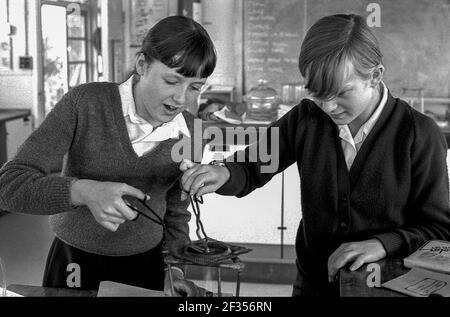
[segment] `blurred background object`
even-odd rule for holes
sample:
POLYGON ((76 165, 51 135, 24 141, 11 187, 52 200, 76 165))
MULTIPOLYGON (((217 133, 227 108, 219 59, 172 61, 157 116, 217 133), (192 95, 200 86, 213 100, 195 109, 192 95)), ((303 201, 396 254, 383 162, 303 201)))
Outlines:
POLYGON ((272 121, 276 120, 278 113, 280 98, 277 92, 274 88, 267 86, 267 80, 261 79, 258 81, 258 85, 250 89, 248 93, 244 98, 247 105, 246 119, 258 120, 263 121, 272 121))

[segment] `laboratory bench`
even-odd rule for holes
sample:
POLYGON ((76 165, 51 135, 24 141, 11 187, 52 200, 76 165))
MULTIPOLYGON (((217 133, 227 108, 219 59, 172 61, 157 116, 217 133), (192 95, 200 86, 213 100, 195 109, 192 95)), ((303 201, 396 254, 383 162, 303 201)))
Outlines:
POLYGON ((339 271, 339 277, 340 297, 406 297, 406 295, 381 287, 380 285, 401 275, 405 274, 410 270, 403 265, 403 259, 384 259, 371 264, 365 264, 357 270, 351 272, 348 268, 344 268, 339 271), (374 275, 379 273, 379 283, 377 286, 376 276, 374 275))
MULTIPOLYGON (((366 264, 357 270, 353 272, 347 269, 341 269, 339 273, 339 281, 340 297, 405 297, 407 296, 382 287, 370 285, 367 280, 371 278, 370 276, 374 271, 370 268, 375 264, 379 265, 380 281, 381 284, 408 272, 410 270, 404 267, 402 259, 386 259, 370 264, 366 264)), ((97 290, 80 290, 70 289, 50 288, 37 286, 21 285, 9 285, 8 290, 26 297, 89 297, 97 297, 97 290)))
POLYGON ((31 114, 31 109, 14 109, 0 108, 0 167, 8 160, 7 139, 8 133, 6 125, 8 121, 9 122, 14 120, 21 119, 26 120, 24 121, 30 120, 31 114))
MULTIPOLYGON (((0 167, 8 161, 8 157, 11 156, 10 149, 13 147, 9 144, 12 136, 8 137, 11 133, 8 129, 7 125, 12 122, 16 120, 22 120, 29 121, 31 116, 31 111, 28 109, 16 109, 0 108, 0 167)), ((2 216, 5 212, 0 209, 0 216, 2 216)), ((20 143, 22 140, 19 140, 20 143)))

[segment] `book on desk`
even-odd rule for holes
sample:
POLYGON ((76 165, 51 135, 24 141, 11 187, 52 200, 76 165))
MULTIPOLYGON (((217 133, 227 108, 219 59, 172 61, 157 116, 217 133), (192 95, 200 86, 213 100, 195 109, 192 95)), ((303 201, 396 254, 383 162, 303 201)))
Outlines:
POLYGON ((426 297, 435 296, 450 297, 450 242, 441 240, 430 240, 410 255, 403 259, 404 266, 411 269, 409 272, 382 284, 383 287, 411 296, 418 297, 426 297))
POLYGON ((409 272, 396 278, 382 284, 383 287, 414 297, 450 297, 450 275, 436 272, 420 268, 412 268, 409 272))
POLYGON ((420 268, 442 273, 450 274, 450 242, 441 240, 431 240, 427 242, 417 250, 405 258, 404 259, 404 263, 405 267, 412 268, 420 268))

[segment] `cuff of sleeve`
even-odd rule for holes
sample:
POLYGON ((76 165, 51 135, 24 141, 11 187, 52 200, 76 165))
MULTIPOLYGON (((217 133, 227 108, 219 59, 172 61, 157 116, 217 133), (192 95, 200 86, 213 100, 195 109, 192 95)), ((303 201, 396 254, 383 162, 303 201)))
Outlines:
POLYGON ((220 188, 215 192, 221 195, 235 196, 241 192, 245 183, 245 173, 243 169, 240 164, 236 163, 224 163, 228 169, 230 173, 230 179, 220 188))
POLYGON ((55 210, 53 211, 61 212, 61 210, 69 210, 75 208, 72 204, 71 197, 71 187, 73 182, 77 180, 76 178, 68 177, 62 177, 58 176, 53 179, 51 187, 49 190, 52 194, 49 199, 50 210, 55 210))
POLYGON ((392 232, 387 232, 389 233, 384 233, 376 235, 375 234, 372 238, 378 239, 382 244, 385 249, 387 258, 388 257, 403 257, 404 255, 402 251, 403 250, 404 242, 401 236, 396 233, 392 232))

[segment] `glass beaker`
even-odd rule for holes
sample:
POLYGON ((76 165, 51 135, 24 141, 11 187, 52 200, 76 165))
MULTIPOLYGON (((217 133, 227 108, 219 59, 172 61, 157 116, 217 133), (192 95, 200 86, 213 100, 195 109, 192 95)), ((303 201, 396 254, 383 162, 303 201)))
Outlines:
POLYGON ((299 103, 305 96, 306 95, 304 85, 300 83, 284 83, 286 84, 282 84, 282 100, 283 104, 290 105, 295 105, 299 103))
POLYGON ((280 100, 276 90, 268 86, 266 80, 260 79, 256 87, 251 88, 248 93, 244 98, 247 105, 247 117, 254 120, 265 121, 271 121, 276 119, 280 100))
POLYGON ((301 100, 307 96, 306 90, 304 85, 302 84, 296 84, 295 87, 295 103, 297 104, 301 102, 301 100))

